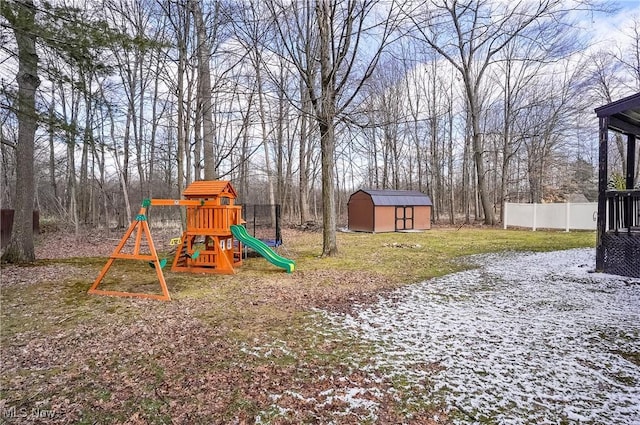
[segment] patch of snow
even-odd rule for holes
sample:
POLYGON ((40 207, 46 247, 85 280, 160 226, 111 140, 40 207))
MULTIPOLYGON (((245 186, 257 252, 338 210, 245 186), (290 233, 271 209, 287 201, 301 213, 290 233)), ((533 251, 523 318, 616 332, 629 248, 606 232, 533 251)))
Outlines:
POLYGON ((374 421, 377 417, 374 412, 378 409, 379 404, 370 398, 367 398, 367 395, 380 397, 382 392, 377 388, 345 388, 336 390, 332 389, 326 390, 320 393, 321 396, 326 397, 326 400, 317 407, 322 407, 334 404, 336 402, 340 402, 345 403, 347 407, 341 412, 336 413, 339 416, 347 416, 352 414, 354 410, 363 409, 367 412, 366 418, 374 421))
POLYGON ((301 394, 295 391, 289 390, 285 390, 283 394, 288 395, 295 399, 302 401, 306 403, 316 403, 317 401, 315 397, 305 397, 301 394))
POLYGON ((254 423, 257 425, 266 424, 270 424, 274 419, 287 417, 288 414, 292 412, 292 410, 276 405, 271 405, 269 412, 262 412, 254 417, 254 423))
POLYGON ((283 341, 277 340, 272 343, 263 345, 262 346, 258 345, 252 347, 248 347, 245 343, 240 348, 240 352, 249 355, 260 358, 278 357, 287 356, 293 356, 293 353, 286 347, 286 343, 283 341))
POLYGON ((401 289, 374 305, 356 308, 352 316, 329 315, 334 322, 379 345, 382 349, 375 366, 418 382, 430 383, 419 396, 426 400, 443 398, 457 423, 497 422, 502 424, 571 422, 607 424, 640 424, 640 366, 624 358, 624 353, 640 353, 640 285, 630 284, 627 278, 588 272, 594 262, 594 249, 575 249, 548 253, 492 254, 473 257, 479 268, 433 279, 401 289))

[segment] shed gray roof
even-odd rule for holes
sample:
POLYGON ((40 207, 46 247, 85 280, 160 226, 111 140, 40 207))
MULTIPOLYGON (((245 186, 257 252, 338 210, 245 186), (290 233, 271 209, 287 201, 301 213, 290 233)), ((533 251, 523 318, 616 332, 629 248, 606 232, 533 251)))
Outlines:
POLYGON ((393 206, 397 205, 404 206, 432 206, 432 201, 428 196, 418 191, 402 190, 388 190, 366 189, 361 189, 361 191, 370 195, 375 206, 393 206))

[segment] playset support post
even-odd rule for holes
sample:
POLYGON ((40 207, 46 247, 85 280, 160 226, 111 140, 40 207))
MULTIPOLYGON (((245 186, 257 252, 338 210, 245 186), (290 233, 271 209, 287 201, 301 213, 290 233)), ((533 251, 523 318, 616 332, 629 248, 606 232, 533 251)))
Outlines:
POLYGON ((134 222, 132 222, 127 231, 113 252, 105 265, 89 290, 88 294, 144 298, 166 301, 170 301, 170 296, 162 270, 162 266, 155 248, 146 217, 146 213, 149 203, 145 200, 134 222), (155 269, 160 284, 162 295, 132 292, 105 290, 98 289, 99 285, 116 259, 142 260, 152 262, 155 269), (135 231, 134 240, 133 253, 124 252, 126 244, 135 231), (143 235, 146 238, 148 246, 148 254, 141 253, 141 246, 143 239, 143 235))

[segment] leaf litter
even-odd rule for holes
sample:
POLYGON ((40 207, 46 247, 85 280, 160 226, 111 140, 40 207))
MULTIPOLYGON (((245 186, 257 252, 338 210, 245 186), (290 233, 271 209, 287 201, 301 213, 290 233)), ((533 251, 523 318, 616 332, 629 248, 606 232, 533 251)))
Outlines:
MULTIPOLYGON (((60 259, 39 261, 26 267, 3 265, 0 275, 2 303, 0 362, 0 423, 43 424, 107 423, 112 424, 241 424, 258 423, 281 424, 315 423, 338 424, 383 423, 431 424, 436 406, 397 409, 400 398, 392 383, 368 366, 368 349, 337 332, 317 313, 309 312, 310 307, 347 312, 354 300, 371 299, 384 280, 368 273, 328 270, 306 271, 289 276, 261 271, 262 262, 248 262, 240 279, 228 276, 205 277, 185 275, 172 277, 170 286, 177 291, 171 303, 89 296, 85 293, 104 261, 92 257, 109 255, 109 244, 94 237, 80 238, 56 235, 39 245, 39 258, 60 259), (76 254, 91 256, 85 260, 76 254)), ((130 268, 123 277, 142 279, 130 268)))

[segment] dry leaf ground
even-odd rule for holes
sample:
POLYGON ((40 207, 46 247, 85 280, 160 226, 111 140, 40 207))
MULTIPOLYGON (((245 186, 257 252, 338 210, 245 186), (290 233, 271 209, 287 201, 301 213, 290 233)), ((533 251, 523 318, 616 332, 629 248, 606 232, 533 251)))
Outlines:
MULTIPOLYGON (((372 368, 368 360, 379 347, 370 346, 329 326, 319 310, 348 311, 354 302, 365 303, 400 285, 463 268, 463 263, 449 261, 459 255, 502 249, 554 249, 554 243, 565 248, 592 244, 593 233, 532 235, 528 232, 441 229, 421 234, 339 234, 340 256, 329 259, 319 258, 321 238, 317 233, 286 231, 281 254, 297 261, 297 271, 288 275, 260 258, 248 258, 235 275, 195 275, 164 272, 173 301, 163 302, 86 295, 87 290, 121 236, 117 233, 95 231, 76 237, 59 232, 40 236, 37 247, 38 262, 22 267, 3 265, 1 272, 1 310, 0 423, 95 424, 278 424, 323 423, 347 424, 448 423, 439 401, 416 403, 413 394, 431 383, 411 383, 372 368)), ((157 291, 156 275, 145 263, 118 260, 110 273, 127 289, 157 291)), ((168 250, 169 235, 157 234, 159 250, 168 250)), ((438 365, 420 365, 416 367, 437 369, 438 365)))

